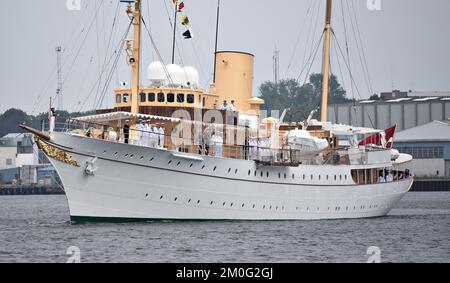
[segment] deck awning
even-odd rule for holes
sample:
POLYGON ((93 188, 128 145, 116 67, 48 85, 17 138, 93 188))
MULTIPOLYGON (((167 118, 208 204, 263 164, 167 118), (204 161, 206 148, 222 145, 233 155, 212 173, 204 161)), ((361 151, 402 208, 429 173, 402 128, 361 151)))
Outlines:
POLYGON ((102 114, 93 115, 74 118, 72 120, 83 122, 98 123, 100 124, 112 121, 123 120, 135 118, 140 119, 145 119, 158 120, 174 122, 180 122, 181 119, 169 117, 159 116, 153 115, 149 115, 133 113, 120 111, 121 112, 114 112, 102 114))

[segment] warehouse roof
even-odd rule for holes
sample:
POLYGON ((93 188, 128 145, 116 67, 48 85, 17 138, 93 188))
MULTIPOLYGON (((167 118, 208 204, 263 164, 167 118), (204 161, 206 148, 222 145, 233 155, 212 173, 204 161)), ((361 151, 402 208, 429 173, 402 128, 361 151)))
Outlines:
POLYGON ((395 139, 396 142, 410 142, 423 141, 421 142, 430 141, 450 141, 450 123, 448 122, 434 121, 429 123, 399 132, 396 136, 395 139))

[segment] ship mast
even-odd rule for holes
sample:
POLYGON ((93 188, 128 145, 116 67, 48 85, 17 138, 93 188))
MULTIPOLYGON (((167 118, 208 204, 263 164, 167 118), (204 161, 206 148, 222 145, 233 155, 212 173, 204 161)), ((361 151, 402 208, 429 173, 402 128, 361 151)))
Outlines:
POLYGON ((331 30, 332 32, 331 23, 332 0, 327 0, 326 12, 325 35, 324 45, 323 66, 323 71, 322 92, 322 96, 321 119, 322 122, 327 122, 327 108, 328 104, 329 86, 329 81, 330 59, 330 52, 331 30))
POLYGON ((140 61, 141 49, 140 51, 141 43, 141 0, 134 0, 134 12, 131 8, 132 4, 128 4, 127 12, 129 16, 133 19, 134 34, 132 50, 130 58, 128 58, 132 71, 131 96, 131 113, 139 113, 138 97, 139 93, 140 83, 140 61))

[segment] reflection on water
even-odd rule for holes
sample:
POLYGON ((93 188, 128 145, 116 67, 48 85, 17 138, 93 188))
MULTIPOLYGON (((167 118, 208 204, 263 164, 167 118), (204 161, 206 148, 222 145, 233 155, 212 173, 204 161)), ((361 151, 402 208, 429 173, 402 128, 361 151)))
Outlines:
POLYGON ((374 246, 381 248, 381 262, 450 262, 450 192, 434 193, 408 193, 405 197, 387 217, 368 219, 315 221, 263 221, 259 222, 241 221, 176 222, 170 221, 129 224, 90 224, 70 225, 66 200, 64 196, 10 196, 0 197, 0 262, 65 262, 70 256, 65 253, 70 246, 80 247, 82 262, 275 262, 367 262, 367 247, 374 246))

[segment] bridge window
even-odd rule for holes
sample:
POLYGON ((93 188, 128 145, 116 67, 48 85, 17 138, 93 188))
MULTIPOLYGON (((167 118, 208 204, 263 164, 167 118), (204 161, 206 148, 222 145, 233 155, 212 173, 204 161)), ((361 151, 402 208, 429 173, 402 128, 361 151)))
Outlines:
POLYGON ((140 93, 140 102, 146 102, 146 94, 144 93, 140 93))
POLYGON ((185 99, 185 97, 183 93, 178 93, 177 96, 177 102, 180 103, 184 103, 185 99))
POLYGON ((175 101, 175 97, 174 93, 168 93, 167 96, 167 102, 169 103, 173 103, 175 101))
POLYGON ((123 95, 123 103, 128 103, 129 99, 129 95, 130 94, 126 93, 124 94, 123 95))
POLYGON ((165 102, 165 97, 164 93, 158 93, 158 102, 163 103, 161 102, 165 102))
POLYGON ((122 99, 121 94, 116 94, 116 103, 121 103, 122 99))
POLYGON ((155 97, 156 97, 155 93, 149 93, 148 96, 148 101, 151 102, 155 102, 155 97))
POLYGON ((195 96, 192 94, 188 94, 187 97, 187 103, 189 104, 193 104, 195 101, 195 96))

